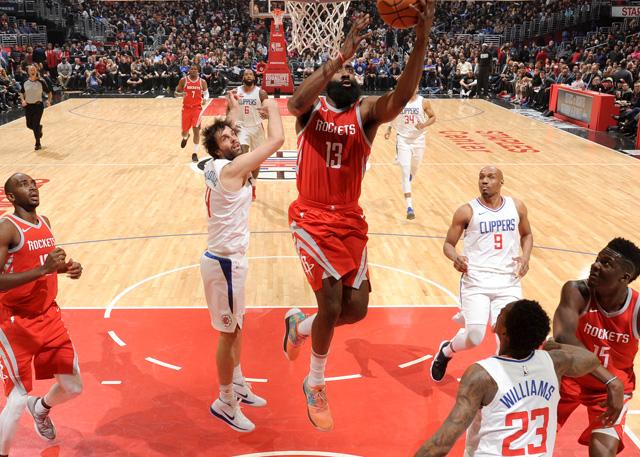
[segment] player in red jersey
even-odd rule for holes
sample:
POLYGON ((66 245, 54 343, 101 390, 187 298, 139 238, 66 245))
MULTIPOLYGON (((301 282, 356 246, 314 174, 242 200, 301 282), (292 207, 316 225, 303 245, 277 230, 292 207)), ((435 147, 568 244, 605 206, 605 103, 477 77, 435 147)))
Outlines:
POLYGON ((558 423, 561 427, 573 411, 580 405, 588 407, 589 425, 579 438, 579 443, 589 446, 589 456, 613 457, 624 448, 623 431, 628 404, 635 387, 635 375, 633 369, 633 362, 638 349, 640 321, 640 302, 638 292, 627 286, 640 275, 640 249, 633 243, 622 238, 614 238, 598 255, 592 266, 587 280, 569 281, 563 286, 560 303, 554 315, 553 328, 555 340, 561 343, 584 347, 596 354, 602 365, 590 375, 575 379, 563 378, 561 385, 561 399, 558 408, 558 423))
POLYGON ((193 64, 190 68, 187 76, 181 78, 175 91, 175 95, 183 97, 182 118, 182 135, 181 148, 185 148, 190 135, 188 130, 192 128, 193 134, 194 151, 192 154, 192 161, 197 163, 198 157, 200 122, 200 118, 202 114, 202 106, 205 100, 209 99, 208 87, 206 81, 199 77, 199 65, 193 64))
POLYGON ((305 338, 311 334, 312 348, 310 372, 302 384, 307 400, 308 417, 317 429, 327 432, 333 428, 333 419, 327 402, 324 373, 334 327, 359 321, 366 316, 370 290, 366 249, 368 227, 358 202, 368 157, 379 126, 394 119, 412 97, 422 74, 426 47, 435 9, 435 1, 419 0, 417 4, 418 23, 415 28, 416 41, 409 60, 395 90, 381 96, 360 98, 360 88, 356 80, 353 66, 348 63, 362 41, 370 37, 371 33, 360 34, 370 24, 368 15, 356 19, 337 57, 329 60, 303 82, 288 102, 288 110, 297 117, 298 150, 297 185, 299 196, 289 207, 289 222, 293 237, 305 274, 315 293, 318 306, 318 313, 307 317, 298 309, 291 309, 285 317, 284 351, 289 360, 295 359, 305 338), (326 87, 327 98, 318 97, 326 87))
POLYGON ((7 180, 4 186, 5 194, 14 207, 15 212, 0 219, 0 264, 4 266, 0 277, 0 358, 7 402, 0 416, 0 457, 8 455, 21 415, 26 406, 34 419, 37 433, 45 440, 54 440, 56 435, 55 427, 49 416, 50 409, 79 395, 83 391, 76 353, 56 302, 58 273, 67 273, 70 278, 77 279, 81 276, 82 268, 80 264, 71 260, 65 261, 66 255, 63 249, 56 247, 48 219, 37 215, 36 210, 39 204, 39 192, 33 178, 21 173, 16 173, 7 180), (32 363, 36 379, 56 378, 56 382, 44 397, 27 396, 32 388, 32 363))

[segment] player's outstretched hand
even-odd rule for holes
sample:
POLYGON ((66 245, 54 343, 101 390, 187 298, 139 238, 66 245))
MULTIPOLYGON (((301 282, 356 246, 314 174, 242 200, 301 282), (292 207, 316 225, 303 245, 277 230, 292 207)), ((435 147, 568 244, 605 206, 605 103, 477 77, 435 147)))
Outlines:
POLYGON ((64 268, 66 255, 65 251, 61 248, 57 247, 48 254, 43 266, 45 271, 47 274, 56 272, 63 268, 64 268))
POLYGON ((409 5, 417 11, 418 15, 418 21, 415 28, 416 36, 426 38, 430 32, 432 27, 435 15, 435 0, 418 0, 415 4, 409 5))
POLYGON ((599 416, 598 420, 606 427, 613 426, 619 417, 624 406, 624 384, 617 378, 605 386, 607 387, 607 398, 606 402, 599 403, 601 407, 606 407, 606 411, 599 416))
POLYGON ((83 270, 81 264, 78 262, 76 262, 71 259, 69 259, 69 261, 65 264, 67 276, 72 279, 79 279, 81 275, 83 270))
POLYGON ((468 269, 468 258, 465 256, 456 256, 455 260, 454 261, 454 268, 458 271, 462 273, 466 273, 468 269))
POLYGON ((235 90, 232 90, 227 93, 227 101, 229 104, 231 109, 232 108, 238 106, 239 106, 239 96, 235 90))
POLYGON ((268 114, 268 106, 262 106, 256 110, 258 111, 258 112, 262 120, 263 119, 268 119, 269 115, 268 114))
POLYGON ((516 275, 519 279, 525 276, 529 269, 529 260, 521 256, 517 256, 519 257, 515 257, 511 258, 516 262, 516 275))
POLYGON ((361 35, 361 33, 370 23, 370 17, 368 14, 359 17, 355 20, 348 34, 341 47, 340 52, 345 61, 347 61, 354 56, 361 42, 373 35, 371 31, 365 34, 361 35))

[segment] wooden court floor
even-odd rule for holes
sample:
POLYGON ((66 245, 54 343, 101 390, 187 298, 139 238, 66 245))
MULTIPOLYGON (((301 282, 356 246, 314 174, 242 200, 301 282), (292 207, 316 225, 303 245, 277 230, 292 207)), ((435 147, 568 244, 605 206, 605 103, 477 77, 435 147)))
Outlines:
MULTIPOLYGON (((640 161, 481 100, 432 100, 438 121, 429 129, 425 158, 413 185, 416 220, 406 221, 398 167, 394 165, 395 142, 384 140, 382 128, 375 142, 361 200, 370 228, 369 256, 373 289, 371 305, 454 305, 460 277, 442 253, 442 241, 455 208, 476 196, 478 169, 487 164, 497 164, 505 173, 504 193, 522 199, 529 209, 535 244, 528 276, 523 281, 525 296, 539 300, 551 314, 558 302, 560 288, 566 280, 583 277, 595 254, 614 236, 625 236, 639 243, 640 161)), ((40 213, 50 217, 55 234, 70 256, 84 264, 84 277, 76 283, 61 277, 59 300, 63 307, 107 308, 125 289, 160 273, 175 271, 137 285, 136 290, 118 300, 117 307, 171 307, 205 305, 198 269, 179 269, 197 263, 206 243, 206 216, 203 178, 190 167, 191 143, 183 150, 179 148, 180 100, 166 99, 71 99, 45 110, 43 151, 33 152, 33 138, 21 119, 0 127, 0 178, 20 170, 42 180, 40 213)), ((296 196, 295 181, 259 181, 257 202, 252 206, 250 255, 261 259, 252 262, 246 302, 255 307, 288 307, 314 303, 295 254, 287 228, 287 207, 296 196)), ((283 149, 295 149, 294 118, 284 117, 287 136, 283 149)), ((640 435, 640 416, 630 415, 627 424, 640 435)), ((439 332, 423 322, 414 323, 429 332, 439 332)), ((632 409, 640 411, 639 395, 633 400, 632 409)), ((7 212, 6 198, 0 211, 7 212)))

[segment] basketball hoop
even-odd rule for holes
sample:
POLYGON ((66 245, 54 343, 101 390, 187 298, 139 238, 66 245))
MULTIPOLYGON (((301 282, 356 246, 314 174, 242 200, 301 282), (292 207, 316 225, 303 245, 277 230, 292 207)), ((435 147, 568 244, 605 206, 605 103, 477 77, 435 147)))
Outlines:
POLYGON ((275 25, 276 29, 276 31, 280 31, 281 28, 283 24, 283 19, 284 11, 278 8, 274 8, 271 12, 275 25))
POLYGON ((344 19, 350 4, 351 0, 285 0, 285 10, 290 16, 292 24, 290 49, 296 49, 301 56, 306 50, 315 51, 323 51, 328 53, 330 57, 336 57, 344 37, 343 30, 344 19))

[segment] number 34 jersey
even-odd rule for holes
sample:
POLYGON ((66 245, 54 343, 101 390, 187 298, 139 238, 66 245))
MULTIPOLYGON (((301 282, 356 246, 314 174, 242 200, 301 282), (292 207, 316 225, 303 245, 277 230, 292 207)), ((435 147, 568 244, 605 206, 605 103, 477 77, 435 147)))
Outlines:
POLYGON ((498 389, 492 401, 481 409, 480 415, 469 429, 467 440, 467 454, 476 457, 532 456, 543 457, 551 457, 553 453, 557 426, 557 409, 560 397, 559 392, 559 382, 551 358, 546 351, 535 350, 525 360, 517 360, 495 356, 478 362, 496 382, 498 389))
POLYGON ((327 205, 347 205, 357 203, 361 193, 361 187, 367 160, 371 151, 371 146, 364 132, 359 101, 349 107, 339 110, 329 105, 325 99, 320 97, 314 106, 308 121, 298 135, 297 186, 301 199, 327 205))

